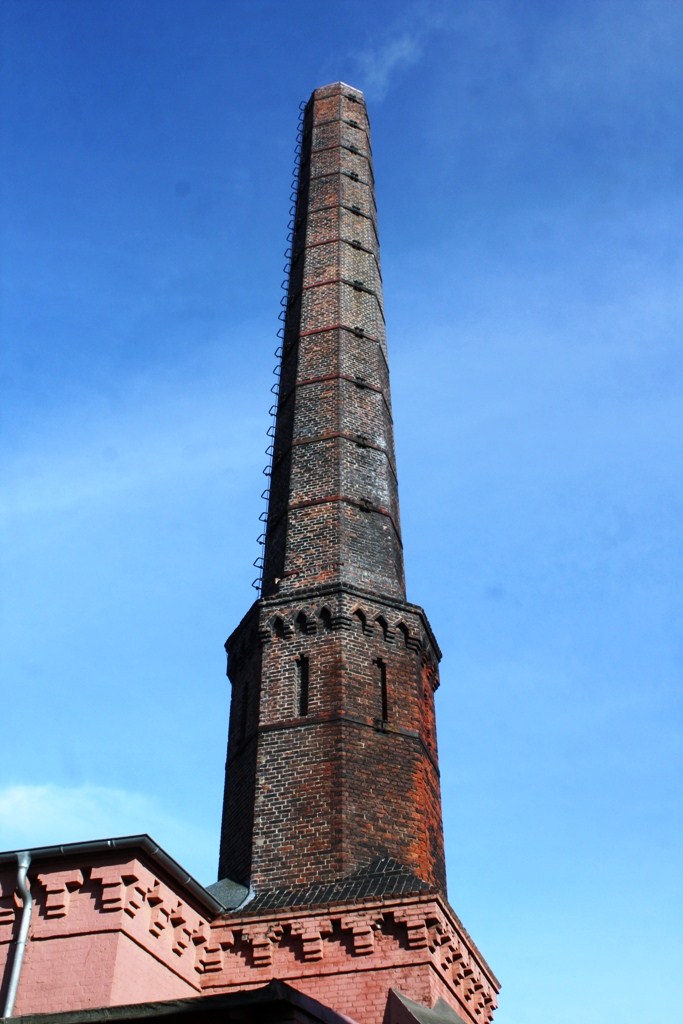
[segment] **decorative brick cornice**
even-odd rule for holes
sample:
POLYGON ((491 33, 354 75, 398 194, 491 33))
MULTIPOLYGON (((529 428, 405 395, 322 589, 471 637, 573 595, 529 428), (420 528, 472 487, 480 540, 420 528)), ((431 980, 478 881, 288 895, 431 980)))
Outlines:
POLYGON ((204 991, 231 991, 254 985, 256 969, 260 983, 276 977, 308 991, 313 979, 317 979, 318 990, 324 991, 324 977, 360 975, 356 984, 369 988, 375 976, 385 992, 392 986, 409 992, 411 976, 429 983, 434 994, 445 993, 468 1024, 491 1024, 500 985, 448 903, 439 896, 428 894, 403 899, 363 900, 325 906, 325 910, 275 911, 254 916, 234 914, 220 918, 212 924, 207 945, 198 958, 196 968, 204 991))
POLYGON ((291 925, 292 934, 300 936, 302 945, 302 954, 305 961, 318 961, 323 959, 324 953, 324 938, 332 932, 332 923, 329 918, 311 917, 294 921, 291 925))
POLYGON ((20 911, 21 905, 16 890, 16 870, 13 864, 11 869, 0 873, 0 941, 8 941, 11 937, 17 915, 20 911))
MULTIPOLYGON (((335 616, 332 598, 349 599, 356 607, 364 609, 368 622, 374 621, 377 613, 371 613, 369 609, 380 607, 393 610, 395 629, 410 615, 418 616, 425 640, 410 635, 406 641, 407 645, 419 651, 424 646, 430 646, 436 664, 441 660, 441 651, 423 607, 388 595, 377 595, 361 588, 331 583, 299 589, 295 592, 285 592, 257 600, 250 608, 236 628, 226 641, 225 646, 231 657, 239 657, 239 644, 243 637, 247 638, 250 628, 257 627, 261 641, 268 640, 272 632, 265 623, 271 622, 279 615, 284 619, 286 636, 295 634, 292 623, 298 613, 303 610, 312 617, 318 616, 323 607, 331 608, 332 616, 332 628, 349 629, 353 626, 350 616, 341 612, 335 616)), ((250 650, 251 638, 246 639, 245 652, 250 650)))
POLYGON ((61 872, 43 873, 37 875, 36 880, 44 891, 44 900, 43 905, 46 918, 61 918, 67 915, 69 908, 72 894, 82 888, 84 880, 83 872, 77 868, 73 868, 61 872))
MULTIPOLYGON (((48 863, 32 876, 32 889, 36 905, 31 924, 31 939, 43 942, 83 934, 120 933, 196 987, 197 979, 196 964, 203 955, 208 960, 204 947, 209 939, 208 915, 200 912, 184 891, 140 859, 134 858, 117 861, 113 859, 97 863, 84 861, 63 869, 54 868, 48 863)), ((16 899, 8 893, 9 898, 0 903, 0 927, 5 916, 11 922, 10 913, 2 914, 2 903, 6 903, 8 912, 16 899)))

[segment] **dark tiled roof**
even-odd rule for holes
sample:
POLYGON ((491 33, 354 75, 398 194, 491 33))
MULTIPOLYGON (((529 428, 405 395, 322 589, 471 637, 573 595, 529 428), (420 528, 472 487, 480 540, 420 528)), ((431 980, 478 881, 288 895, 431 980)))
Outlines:
POLYGON ((413 895, 430 891, 430 886, 393 858, 384 857, 350 875, 332 882, 314 883, 293 887, 260 891, 240 910, 240 914, 248 914, 277 909, 290 909, 383 896, 413 895))

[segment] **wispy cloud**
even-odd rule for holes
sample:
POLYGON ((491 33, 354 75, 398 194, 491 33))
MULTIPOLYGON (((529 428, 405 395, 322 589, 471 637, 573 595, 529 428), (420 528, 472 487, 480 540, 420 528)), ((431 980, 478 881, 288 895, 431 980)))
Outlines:
POLYGON ((211 876, 215 851, 215 837, 176 818, 147 795, 121 789, 89 784, 73 787, 45 784, 11 784, 0 789, 0 849, 21 849, 137 834, 148 833, 189 870, 201 875, 205 880, 211 876))
POLYGON ((375 99, 382 99, 387 93, 392 80, 398 72, 416 63, 421 58, 423 51, 423 42, 422 38, 404 33, 388 40, 379 47, 361 52, 357 58, 366 93, 375 99))
POLYGON ((397 16, 393 24, 388 26, 385 35, 376 44, 363 49, 353 56, 358 67, 359 80, 368 97, 376 101, 384 98, 395 81, 402 72, 418 63, 424 56, 430 40, 437 32, 453 30, 459 23, 461 12, 455 11, 452 5, 435 0, 411 5, 397 16))

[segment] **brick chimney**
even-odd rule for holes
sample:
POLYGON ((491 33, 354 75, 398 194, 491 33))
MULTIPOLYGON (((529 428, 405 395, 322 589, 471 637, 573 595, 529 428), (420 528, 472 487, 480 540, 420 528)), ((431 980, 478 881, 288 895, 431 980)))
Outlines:
POLYGON ((323 884, 366 875, 367 889, 387 886, 386 870, 406 888, 446 890, 434 709, 440 653, 422 609, 406 601, 369 124, 362 92, 339 83, 315 91, 305 109, 280 373, 261 596, 226 643, 232 697, 219 874, 262 891, 323 884))
POLYGON ((286 300, 260 596, 226 643, 232 692, 219 880, 211 889, 234 908, 214 922, 202 958, 205 993, 249 988, 275 977, 363 1024, 414 1024, 427 1019, 458 1024, 491 1024, 499 983, 447 901, 434 710, 440 652, 422 609, 406 601, 369 127, 363 94, 341 82, 316 90, 304 110, 286 300))

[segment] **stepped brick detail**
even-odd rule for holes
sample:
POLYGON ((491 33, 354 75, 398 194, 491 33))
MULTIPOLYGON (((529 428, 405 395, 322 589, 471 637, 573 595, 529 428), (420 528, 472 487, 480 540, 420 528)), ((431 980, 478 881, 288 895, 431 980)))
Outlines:
MULTIPOLYGON (((65 868, 63 853, 42 857, 31 873, 30 885, 34 902, 27 950, 22 969, 16 1008, 18 1014, 46 1012, 61 1008, 76 1010, 131 1001, 178 998, 200 994, 205 971, 203 949, 210 937, 210 914, 161 871, 144 849, 134 849, 114 853, 72 854, 65 868)), ((0 970, 10 963, 12 946, 22 911, 15 894, 16 864, 0 864, 0 904, 6 911, 0 914, 0 970)))
POLYGON ((383 1024, 389 985, 397 986, 403 994, 428 1007, 441 999, 454 1008, 467 1024, 490 1024, 496 1005, 497 981, 452 910, 438 896, 426 895, 397 900, 360 900, 350 904, 329 905, 322 916, 316 909, 230 916, 229 921, 216 920, 212 928, 211 945, 221 950, 222 966, 221 974, 206 974, 202 981, 202 992, 238 990, 276 978, 364 1024, 383 1024))

